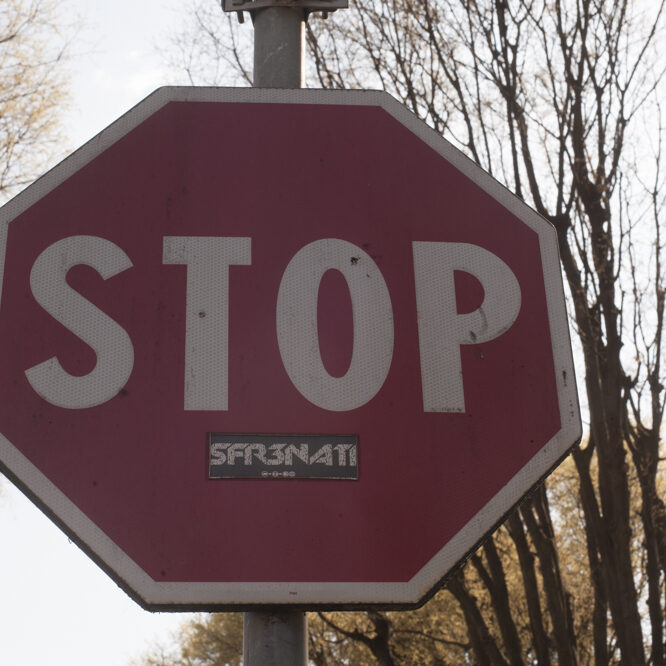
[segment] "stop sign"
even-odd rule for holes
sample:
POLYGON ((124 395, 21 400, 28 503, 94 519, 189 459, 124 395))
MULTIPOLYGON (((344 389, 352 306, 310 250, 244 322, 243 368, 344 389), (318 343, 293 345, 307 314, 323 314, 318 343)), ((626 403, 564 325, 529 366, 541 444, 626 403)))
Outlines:
POLYGON ((552 227, 387 95, 373 92, 164 89, 156 92, 1 209, 0 228, 0 460, 6 473, 138 601, 148 608, 230 608, 267 604, 329 606, 417 604, 567 452, 580 436, 580 422, 555 232, 552 227))

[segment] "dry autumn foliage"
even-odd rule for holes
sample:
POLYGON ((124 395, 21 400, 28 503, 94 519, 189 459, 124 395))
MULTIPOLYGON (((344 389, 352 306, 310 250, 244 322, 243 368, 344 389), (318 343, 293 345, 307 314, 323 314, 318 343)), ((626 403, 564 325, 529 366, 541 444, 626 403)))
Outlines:
POLYGON ((67 73, 63 65, 69 45, 69 30, 60 23, 60 13, 57 0, 1 0, 0 5, 0 198, 4 200, 32 181, 50 161, 58 148, 59 132, 59 112, 67 97, 67 73))

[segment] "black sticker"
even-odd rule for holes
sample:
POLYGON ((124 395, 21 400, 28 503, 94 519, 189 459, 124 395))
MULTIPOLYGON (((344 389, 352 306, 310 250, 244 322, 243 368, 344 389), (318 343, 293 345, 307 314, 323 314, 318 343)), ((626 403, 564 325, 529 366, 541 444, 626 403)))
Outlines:
POLYGON ((358 480, 358 435, 285 435, 209 433, 209 479, 237 478, 290 479, 339 479, 358 480))

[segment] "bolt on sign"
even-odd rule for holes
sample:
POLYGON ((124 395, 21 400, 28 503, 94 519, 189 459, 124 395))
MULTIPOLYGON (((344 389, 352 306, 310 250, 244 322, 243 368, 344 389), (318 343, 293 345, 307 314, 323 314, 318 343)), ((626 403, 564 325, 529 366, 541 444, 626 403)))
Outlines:
POLYGON ((213 609, 288 603, 305 607, 408 606, 422 602, 451 570, 579 440, 581 429, 555 229, 385 93, 353 91, 162 88, 149 97, 6 205, 0 212, 0 461, 5 472, 144 607, 155 609, 213 609))

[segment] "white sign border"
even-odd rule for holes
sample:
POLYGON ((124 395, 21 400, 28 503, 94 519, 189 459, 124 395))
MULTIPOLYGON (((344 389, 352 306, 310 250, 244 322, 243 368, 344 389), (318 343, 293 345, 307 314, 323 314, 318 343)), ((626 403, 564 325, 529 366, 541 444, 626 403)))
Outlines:
POLYGON ((375 106, 383 109, 537 233, 539 237, 549 316, 561 422, 561 429, 476 515, 472 520, 409 581, 400 583, 360 582, 297 582, 175 583, 155 581, 127 555, 0 433, 0 470, 4 467, 9 477, 122 587, 145 608, 153 610, 208 610, 291 605, 310 608, 409 607, 421 605, 450 571, 481 543, 526 494, 547 475, 580 439, 582 430, 556 234, 550 224, 387 93, 376 91, 295 90, 237 88, 164 87, 157 90, 9 202, 0 211, 0 293, 1 297, 8 224, 18 216, 169 102, 277 103, 319 105, 375 106))

